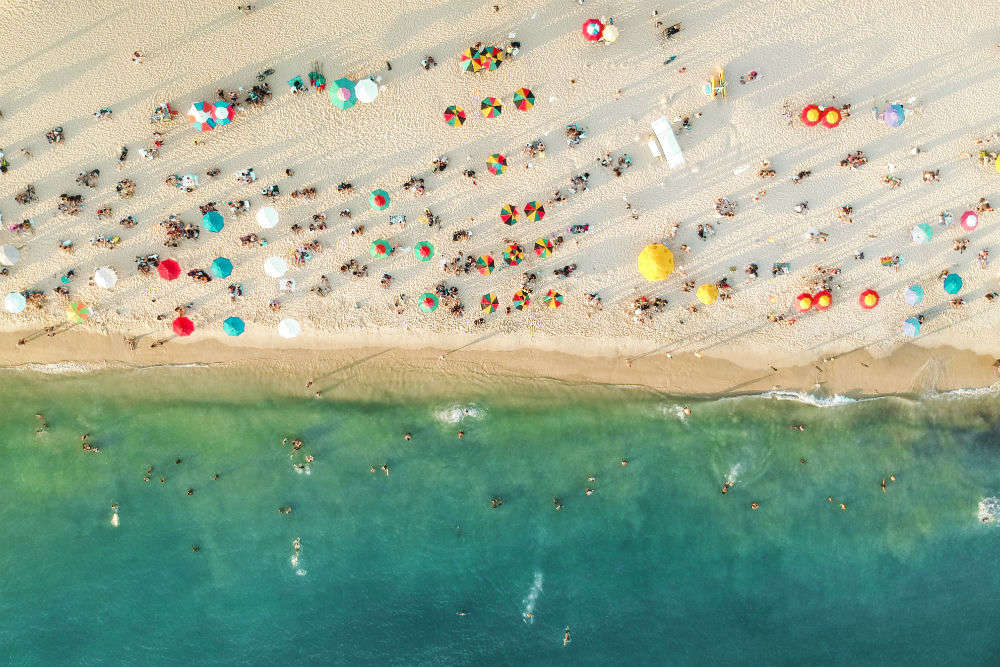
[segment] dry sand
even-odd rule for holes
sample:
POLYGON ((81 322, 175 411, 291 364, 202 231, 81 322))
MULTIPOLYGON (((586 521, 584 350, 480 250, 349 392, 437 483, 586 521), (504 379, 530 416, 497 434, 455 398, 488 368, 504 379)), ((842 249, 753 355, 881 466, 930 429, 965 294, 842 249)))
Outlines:
MULTIPOLYGON (((960 156, 995 131, 999 49, 993 41, 990 5, 864 2, 738 3, 499 2, 446 1, 262 3, 248 16, 227 5, 96 2, 79 5, 1 0, 3 48, 0 143, 12 166, 0 179, 1 240, 22 246, 22 260, 4 280, 6 291, 53 288, 64 271, 76 269, 72 296, 93 303, 99 315, 75 331, 17 346, 14 332, 1 345, 8 362, 206 360, 321 358, 334 366, 360 348, 387 349, 418 366, 450 348, 449 365, 489 360, 512 370, 606 382, 643 384, 673 391, 721 392, 789 386, 871 392, 905 392, 990 384, 1000 306, 981 297, 997 287, 997 271, 978 267, 976 253, 995 244, 998 217, 984 216, 977 232, 963 234, 957 219, 978 197, 997 198, 998 174, 960 156), (246 110, 230 126, 196 134, 182 119, 158 128, 147 121, 154 104, 166 101, 181 110, 221 89, 247 86, 268 66, 275 97, 260 110, 246 110), (438 259, 491 252, 499 262, 505 236, 530 247, 536 237, 562 234, 568 240, 552 257, 491 274, 443 275, 438 259), (328 79, 380 75, 383 88, 377 101, 340 112, 323 93, 289 94, 286 79, 308 73, 316 61, 328 79), (206 285, 183 278, 170 283, 137 274, 133 257, 152 252, 177 258, 186 271, 225 255, 237 265, 233 277, 206 285), (800 317, 794 326, 767 323, 767 315, 786 311, 816 265, 841 268, 831 310, 800 317), (671 172, 644 148, 651 119, 691 115, 693 128, 678 135, 689 165, 671 172), (199 204, 217 201, 227 221, 224 231, 165 249, 159 222, 172 213, 197 224, 199 204), (549 207, 541 222, 499 223, 500 205, 548 199, 576 173, 590 172, 590 189, 549 207), (513 32, 522 52, 493 73, 462 74, 456 56, 473 42, 503 43, 513 32), (290 270, 298 290, 286 295, 260 270, 266 256, 285 256, 315 237, 325 248, 311 263, 290 270), (663 283, 645 283, 635 270, 635 256, 646 243, 663 240, 675 251, 680 270, 663 283), (259 231, 252 213, 266 203, 259 190, 278 183, 282 220, 266 248, 240 246, 238 236, 259 231), (807 128, 785 114, 809 103, 851 103, 853 113, 837 129, 807 128), (441 281, 457 286, 467 314, 419 313, 415 298, 441 281), (679 289, 685 279, 709 283, 724 277, 737 288, 734 299, 689 312, 695 296, 679 289), (169 335, 169 310, 192 301, 196 335, 149 351, 148 342, 169 335), (524 312, 503 315, 523 268, 538 274, 537 302, 524 312), (586 18, 612 15, 622 37, 613 45, 584 42, 579 27, 586 18), (647 323, 636 323, 624 312, 636 295, 665 296, 671 305, 647 323), (952 310, 937 275, 944 268, 963 274, 967 306, 952 310), (871 107, 899 101, 912 111, 902 127, 891 131, 872 117, 871 107), (724 66, 730 83, 727 101, 708 100, 700 87, 715 66, 724 66), (87 276, 102 264, 115 267, 122 279, 111 292, 87 285, 87 276), (606 152, 631 155, 633 166, 619 179, 596 162, 606 152), (900 322, 919 312, 928 317, 921 338, 906 347, 900 322), (167 174, 198 173, 202 186, 189 195, 163 183, 167 174), (500 296, 501 310, 476 329, 479 297, 490 291, 500 296), (384 261, 367 257, 368 243, 379 235, 404 249, 384 261), (280 339, 274 329, 281 316, 299 318, 306 332, 293 342, 280 339), (88 206, 77 218, 57 213, 58 196, 82 193, 88 206), (288 227, 326 211, 331 229, 294 236, 288 227), (219 323, 230 314, 243 317, 249 327, 241 339, 225 339, 219 323), (527 113, 514 108, 511 94, 522 85, 533 89, 538 105, 527 113), (436 244, 436 260, 421 265, 406 250, 422 239, 436 244), (368 278, 352 281, 336 268, 352 257, 370 266, 368 278), (461 129, 445 125, 441 113, 451 103, 465 107, 469 119, 461 129), (394 199, 388 212, 370 211, 365 196, 380 186, 394 199), (157 160, 138 157, 156 128, 168 133, 157 160), (933 242, 914 247, 908 232, 918 221, 934 224, 933 242), (901 295, 908 284, 922 284, 928 295, 919 310, 906 306, 901 295), (490 94, 504 101, 502 116, 488 120, 479 115, 479 101, 490 94), (542 137, 548 154, 526 169, 523 144, 542 137), (736 218, 716 220, 712 204, 717 196, 739 202, 736 218), (511 166, 499 177, 486 172, 485 158, 494 151, 506 154, 511 166), (579 147, 567 149, 563 127, 577 121, 589 134, 579 147), (871 162, 854 172, 838 166, 840 158, 860 148, 871 162), (124 241, 113 251, 90 246, 89 237, 119 233, 124 241), (883 300, 873 312, 858 308, 858 293, 877 288, 883 300), (427 195, 415 198, 400 187, 410 175, 426 179, 427 195), (252 212, 234 219, 223 204, 230 199, 251 199, 252 212), (136 181, 136 197, 121 201, 113 190, 120 177, 136 181), (539 298, 550 288, 566 295, 562 309, 545 309, 539 298), (78 172, 101 169, 96 191, 74 184, 78 172), (443 226, 429 231, 416 221, 425 206, 441 217, 443 226), (40 201, 20 207, 12 195, 31 182, 40 201), (658 36, 654 20, 684 25, 671 41, 658 36), (770 159, 778 178, 762 184, 756 174, 760 159, 770 159), (320 191, 316 201, 292 200, 287 192, 312 185, 320 191), (6 227, 31 218, 37 233, 15 238, 6 227), (239 186, 233 176, 243 167, 255 167, 258 183, 239 186), (324 299, 308 292, 324 273, 334 290, 324 299), (66 143, 48 145, 43 134, 56 125, 65 127, 66 143), (879 266, 879 255, 902 254, 900 271, 879 266), (718 234, 703 243, 695 234, 697 223, 713 224, 718 234), (892 191, 881 181, 891 163, 903 184, 892 191), (447 171, 432 175, 430 161, 441 154, 451 159, 447 171), (604 310, 591 315, 584 296, 600 293, 604 310), (231 304, 225 286, 241 282, 245 297, 231 304), (834 215, 842 203, 855 207, 850 226, 834 215), (120 341, 123 334, 141 336, 135 357, 120 341), (551 271, 572 262, 580 269, 561 281, 551 271), (771 278, 770 266, 790 261, 792 274, 771 278), (941 182, 921 183, 924 169, 941 169, 941 182), (825 244, 803 238, 810 228, 830 234, 825 244), (406 229, 388 226, 389 213, 407 215, 406 229), (935 224, 941 210, 955 213, 951 229, 935 224), (567 226, 590 223, 589 233, 570 238, 567 226), (757 262, 761 278, 748 281, 742 268, 757 262), (955 238, 971 239, 964 255, 951 250, 955 238), (63 238, 75 241, 74 255, 55 249, 63 238), (111 205, 112 221, 97 221, 95 210, 111 205), (804 168, 814 175, 797 186, 789 179, 804 168), (808 362, 841 355, 821 372, 808 362), (111 106, 114 119, 96 120, 94 110, 111 106), (131 154, 120 171, 115 160, 123 144, 131 154), (140 222, 133 230, 116 223, 130 213, 140 222), (469 229, 469 242, 451 242, 456 229, 469 229), (426 54, 440 64, 426 73, 419 65, 426 54), (378 286, 383 271, 394 275, 390 291, 378 286), (409 306, 397 315, 392 302, 407 294, 409 306), (340 181, 353 182, 354 195, 337 194, 340 181), (479 173, 475 187, 460 174, 467 167, 479 173), (741 86, 737 78, 754 69, 759 79, 741 86), (798 201, 810 202, 806 216, 790 212, 798 201), (346 233, 354 223, 368 227, 361 238, 346 233), (633 221, 624 209, 623 195, 640 215, 633 221), (351 222, 336 217, 342 207, 355 212, 351 222), (265 306, 275 297, 283 304, 277 315, 265 306), (217 181, 204 176, 211 167, 223 170, 217 181), (674 221, 681 224, 676 239, 666 239, 674 221)), ((0 330, 28 332, 63 320, 63 303, 53 294, 44 310, 0 315, 0 330)))

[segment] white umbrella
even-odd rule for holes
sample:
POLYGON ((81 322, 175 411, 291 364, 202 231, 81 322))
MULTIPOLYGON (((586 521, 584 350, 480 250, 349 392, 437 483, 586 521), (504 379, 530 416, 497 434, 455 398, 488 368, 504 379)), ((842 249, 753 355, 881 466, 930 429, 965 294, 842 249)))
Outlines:
POLYGON ((264 263, 264 270, 267 275, 274 278, 280 278, 287 272, 288 266, 286 261, 279 257, 274 256, 266 259, 264 263))
POLYGON ((280 321, 278 325, 278 332, 281 337, 288 339, 297 337, 298 335, 302 333, 302 328, 296 319, 287 318, 280 321))
POLYGON ((611 43, 616 41, 619 35, 619 31, 616 25, 607 25, 604 29, 601 37, 602 41, 605 41, 611 43))
POLYGON ((12 292, 7 294, 4 300, 4 308, 9 312, 15 314, 22 312, 26 306, 26 299, 23 294, 16 292, 12 292))
POLYGON ((94 281, 97 286, 106 289, 112 289, 118 280, 118 277, 114 270, 109 267, 100 267, 95 272, 94 277, 94 281))
POLYGON ((19 250, 13 245, 6 244, 1 246, 0 247, 0 264, 7 266, 14 266, 19 260, 19 250))
POLYGON ((355 86, 355 94, 358 100, 364 103, 370 103, 374 101, 378 94, 378 85, 372 78, 366 78, 357 82, 355 86))
POLYGON ((279 216, 278 211, 272 207, 264 207, 259 209, 256 215, 257 221, 262 228, 267 229, 273 228, 278 224, 279 216))

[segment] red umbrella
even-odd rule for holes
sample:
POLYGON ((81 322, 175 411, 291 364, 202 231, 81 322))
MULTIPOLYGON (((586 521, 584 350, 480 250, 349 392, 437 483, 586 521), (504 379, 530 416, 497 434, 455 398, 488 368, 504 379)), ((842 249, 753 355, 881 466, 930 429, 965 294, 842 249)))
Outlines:
POLYGON ((585 39, 589 41, 599 41, 602 35, 604 28, 604 26, 600 20, 591 18, 584 22, 582 28, 582 32, 585 39))
POLYGON ((166 280, 173 280, 178 278, 181 272, 180 264, 176 260, 168 258, 160 262, 157 268, 158 273, 160 277, 166 280))
POLYGON ((826 127, 831 129, 835 127, 840 123, 842 116, 840 109, 833 107, 827 107, 822 112, 822 118, 821 123, 826 127))
POLYGON ((859 303, 863 309, 872 309, 879 303, 879 294, 875 291, 870 289, 862 292, 859 298, 859 303))
POLYGON ((177 336, 183 337, 191 335, 195 328, 193 323, 189 318, 181 316, 175 319, 172 324, 172 329, 177 336))
POLYGON ((821 121, 822 115, 818 105, 810 104, 803 108, 800 117, 803 123, 809 126, 815 126, 821 121))

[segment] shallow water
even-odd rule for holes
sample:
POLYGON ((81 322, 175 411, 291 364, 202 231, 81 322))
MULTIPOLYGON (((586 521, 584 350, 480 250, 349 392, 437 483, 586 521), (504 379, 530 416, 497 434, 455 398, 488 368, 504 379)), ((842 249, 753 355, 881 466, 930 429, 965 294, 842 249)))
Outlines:
POLYGON ((259 377, 163 370, 41 377, 30 373, 5 373, 6 411, 0 423, 0 537, 4 539, 0 637, 11 665, 87 664, 614 665, 984 665, 996 662, 995 599, 1000 590, 1000 529, 977 521, 977 503, 1000 492, 1000 399, 984 396, 916 401, 894 398, 821 407, 771 397, 696 401, 685 420, 678 400, 630 389, 504 390, 473 400, 420 399, 386 402, 299 399, 285 396, 259 377), (281 438, 299 436, 316 459, 308 474, 296 471, 281 438), (83 431, 103 450, 95 456, 80 450, 83 431), (34 412, 44 412, 51 430, 36 437, 34 412), (120 526, 110 525, 112 502, 120 504, 120 526), (883 495, 879 482, 891 472, 898 476, 883 495), (296 536, 302 544, 297 565, 290 561, 296 536), (502 496, 502 508, 490 509, 490 495, 502 496), (719 490, 728 477, 736 483, 726 496, 719 490), (391 476, 368 470, 388 463, 391 476), (155 466, 150 484, 142 480, 148 465, 155 466))

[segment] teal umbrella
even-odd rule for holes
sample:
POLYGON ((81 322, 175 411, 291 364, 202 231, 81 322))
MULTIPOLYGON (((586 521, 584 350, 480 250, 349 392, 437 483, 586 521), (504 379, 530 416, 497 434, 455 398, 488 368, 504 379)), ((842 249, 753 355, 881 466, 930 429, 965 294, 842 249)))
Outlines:
POLYGON ((235 317, 230 317, 223 321, 223 329, 226 334, 230 336, 239 336, 244 332, 245 328, 244 322, 241 318, 233 316, 235 317))
POLYGON ((958 274, 950 273, 945 278, 943 284, 945 291, 949 294, 956 294, 961 290, 963 283, 962 279, 958 274))
POLYGON ((224 226, 223 216, 217 211, 213 210, 205 213, 202 220, 205 229, 210 232, 218 232, 222 230, 224 226))
POLYGON ((230 260, 223 257, 218 257, 212 263, 211 268, 211 272, 215 277, 224 278, 228 277, 232 272, 233 266, 230 260))
POLYGON ((345 110, 355 105, 357 101, 354 82, 349 79, 343 78, 336 80, 329 89, 329 95, 332 103, 341 110, 345 110))
POLYGON ((920 321, 915 317, 910 317, 903 321, 902 330, 903 334, 909 337, 915 337, 919 335, 921 326, 920 321))

